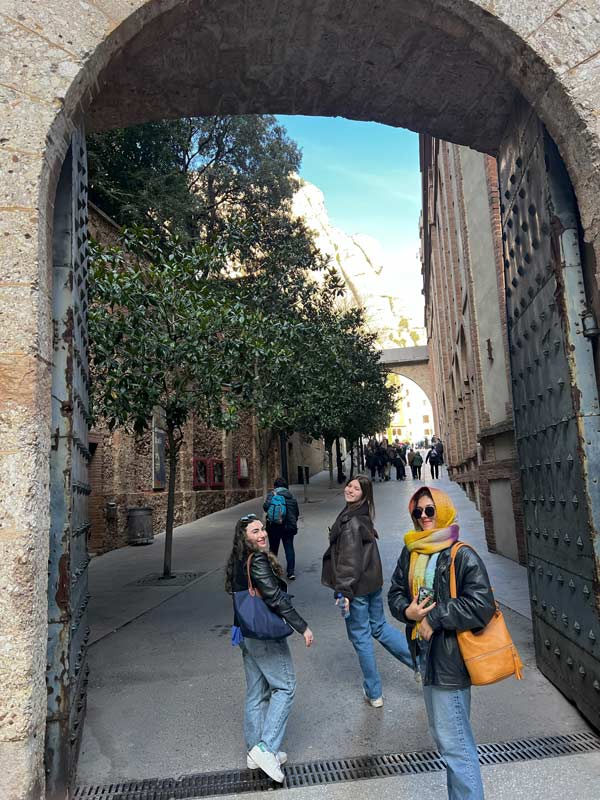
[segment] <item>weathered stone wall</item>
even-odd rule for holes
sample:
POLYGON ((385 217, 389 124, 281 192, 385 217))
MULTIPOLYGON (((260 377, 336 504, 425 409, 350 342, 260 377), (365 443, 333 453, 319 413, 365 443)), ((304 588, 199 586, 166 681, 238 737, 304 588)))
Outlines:
MULTIPOLYGON (((91 437, 98 440, 90 465, 90 483, 92 490, 90 502, 91 531, 89 545, 90 552, 98 554, 127 544, 127 509, 144 506, 153 508, 153 529, 155 534, 165 531, 167 506, 167 490, 153 488, 153 468, 150 431, 138 438, 119 432, 93 431, 91 437), (106 510, 109 503, 116 503, 115 518, 106 510)), ((259 473, 252 444, 253 420, 248 416, 240 428, 230 435, 234 442, 232 457, 228 458, 227 445, 228 437, 221 431, 209 429, 198 420, 191 421, 186 427, 177 470, 175 494, 175 525, 185 524, 213 512, 257 496, 262 490, 256 486, 255 477, 259 473), (193 489, 193 457, 224 460, 225 486, 220 488, 193 489), (244 455, 248 458, 250 478, 241 482, 237 476, 237 455, 244 455)))
POLYGON ((364 0, 347 7, 334 0, 317 4, 303 0, 258 0, 250 4, 235 0, 96 0, 92 4, 73 0, 0 0, 0 29, 3 74, 0 80, 0 242, 0 401, 1 463, 6 489, 0 495, 0 674, 4 691, 0 700, 0 796, 9 800, 39 798, 43 791, 42 755, 45 723, 46 575, 48 557, 51 327, 51 259, 53 202, 59 173, 75 124, 121 124, 187 113, 252 112, 333 114, 403 125, 494 153, 509 121, 515 90, 520 92, 543 120, 565 159, 578 199, 584 234, 597 266, 600 231, 600 131, 597 124, 600 106, 600 12, 597 3, 579 0, 407 0, 376 5, 364 0))

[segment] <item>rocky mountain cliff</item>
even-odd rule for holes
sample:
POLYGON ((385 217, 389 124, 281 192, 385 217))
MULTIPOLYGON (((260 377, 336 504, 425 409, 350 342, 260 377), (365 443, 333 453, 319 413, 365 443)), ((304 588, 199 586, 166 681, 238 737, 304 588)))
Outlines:
POLYGON ((345 282, 350 300, 366 308, 368 325, 378 336, 378 340, 382 348, 388 347, 409 346, 426 343, 425 330, 422 326, 422 296, 412 297, 403 296, 402 271, 407 266, 400 263, 388 264, 379 242, 369 236, 360 233, 348 234, 332 225, 325 204, 323 193, 313 184, 304 181, 294 198, 293 209, 295 214, 304 218, 307 224, 315 233, 317 243, 321 251, 329 255, 345 282))

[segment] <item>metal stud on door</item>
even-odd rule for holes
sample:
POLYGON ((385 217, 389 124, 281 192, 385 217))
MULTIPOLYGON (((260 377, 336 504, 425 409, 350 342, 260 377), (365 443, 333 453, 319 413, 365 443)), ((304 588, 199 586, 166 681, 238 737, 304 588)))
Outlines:
POLYGON ((597 479, 600 463, 598 391, 591 345, 584 335, 583 319, 587 311, 580 256, 577 206, 568 177, 556 147, 535 114, 524 103, 515 116, 513 130, 504 140, 499 157, 499 164, 507 312, 514 416, 523 495, 529 578, 537 661, 541 670, 571 699, 594 725, 600 726, 600 622, 596 599, 600 551, 596 534, 600 513, 600 492, 597 479))
POLYGON ((89 629, 87 622, 88 585, 87 572, 89 560, 87 546, 89 523, 87 498, 89 494, 88 467, 89 380, 87 326, 87 163, 83 133, 76 131, 62 168, 55 203, 53 257, 53 321, 54 343, 52 375, 52 430, 50 476, 51 515, 48 596, 48 627, 47 682, 48 700, 45 757, 47 798, 65 798, 73 776, 85 711, 88 668, 86 658, 89 629))

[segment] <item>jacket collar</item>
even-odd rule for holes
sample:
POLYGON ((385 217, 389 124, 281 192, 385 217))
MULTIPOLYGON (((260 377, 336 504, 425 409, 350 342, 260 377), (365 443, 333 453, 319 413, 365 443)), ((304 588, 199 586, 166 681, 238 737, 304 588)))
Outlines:
POLYGON ((368 504, 365 500, 359 507, 355 508, 351 508, 347 505, 344 511, 348 518, 355 516, 369 516, 369 511, 368 504))

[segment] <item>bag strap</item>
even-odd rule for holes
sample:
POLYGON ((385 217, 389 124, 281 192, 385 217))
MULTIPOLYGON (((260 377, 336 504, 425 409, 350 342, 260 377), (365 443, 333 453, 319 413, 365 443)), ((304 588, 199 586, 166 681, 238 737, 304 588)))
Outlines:
POLYGON ((252 552, 248 557, 246 565, 248 585, 248 590, 251 596, 256 596, 256 590, 252 583, 250 572, 250 563, 252 559, 254 554, 252 552))
MULTIPOLYGON (((450 574, 450 595, 451 599, 455 599, 457 596, 456 576, 455 567, 455 560, 456 554, 461 547, 468 547, 473 550, 476 550, 473 547, 465 542, 456 542, 453 546, 451 551, 450 574)), ((494 596, 494 602, 497 610, 499 608, 496 600, 494 596)), ((490 587, 492 591, 493 595, 493 587, 490 587)))
POLYGON ((455 571, 455 558, 458 550, 464 547, 471 547, 467 543, 458 541, 454 544, 451 551, 450 574, 450 597, 453 599, 457 598, 456 572, 455 571))

